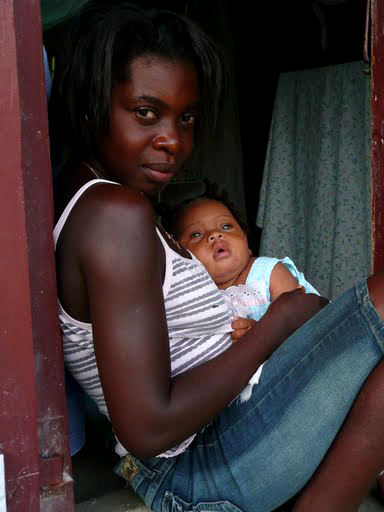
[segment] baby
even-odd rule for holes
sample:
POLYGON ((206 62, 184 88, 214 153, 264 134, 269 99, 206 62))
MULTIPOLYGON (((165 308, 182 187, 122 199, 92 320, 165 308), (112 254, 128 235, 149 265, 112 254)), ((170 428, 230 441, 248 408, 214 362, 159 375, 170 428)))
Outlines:
MULTIPOLYGON (((307 293, 318 293, 305 279, 303 275, 289 258, 280 259, 265 257, 253 257, 249 248, 245 227, 237 216, 222 202, 202 196, 180 207, 172 219, 172 231, 179 243, 204 264, 213 280, 221 290, 231 309, 234 317, 247 317, 257 321, 266 311, 271 302, 284 292, 303 287, 307 293)), ((237 335, 232 337, 236 340, 250 328, 251 324, 240 319, 232 325, 237 335)), ((253 385, 259 381, 262 365, 252 378, 250 383, 240 396, 243 401, 249 398, 253 385)))

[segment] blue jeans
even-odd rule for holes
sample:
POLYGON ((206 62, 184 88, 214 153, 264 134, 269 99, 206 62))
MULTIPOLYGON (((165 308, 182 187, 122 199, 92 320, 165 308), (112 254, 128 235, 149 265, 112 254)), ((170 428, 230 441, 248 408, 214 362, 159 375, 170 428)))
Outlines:
POLYGON ((81 450, 85 443, 85 405, 84 401, 85 395, 81 387, 67 369, 68 368, 64 367, 65 377, 65 389, 66 393, 67 415, 70 449, 71 457, 81 450))
POLYGON ((242 512, 258 512, 271 511, 288 500, 303 488, 320 463, 341 426, 355 398, 367 377, 384 355, 384 325, 369 299, 365 280, 331 303, 284 342, 265 364, 259 384, 254 387, 251 399, 244 403, 234 402, 219 414, 213 423, 198 434, 185 453, 170 459, 155 458, 141 462, 130 457, 128 470, 125 474, 136 491, 153 510, 161 512, 209 511, 242 512))

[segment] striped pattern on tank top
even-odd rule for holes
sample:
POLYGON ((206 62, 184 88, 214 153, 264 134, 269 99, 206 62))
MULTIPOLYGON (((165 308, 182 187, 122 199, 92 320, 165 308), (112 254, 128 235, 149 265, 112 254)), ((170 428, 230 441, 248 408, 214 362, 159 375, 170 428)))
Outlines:
MULTIPOLYGON (((158 230, 158 235, 163 245, 166 256, 166 269, 163 287, 166 315, 169 334, 171 365, 172 376, 194 367, 216 356, 231 345, 231 324, 229 307, 203 265, 194 258, 188 259, 181 256, 170 248, 158 230)), ((96 403, 102 413, 109 416, 99 377, 94 350, 91 324, 81 322, 68 315, 59 302, 59 315, 62 333, 64 358, 67 367, 82 387, 96 403)), ((70 211, 81 194, 91 185, 102 180, 93 180, 84 186, 67 206, 54 230, 55 245, 70 211)), ((196 436, 193 435, 180 444, 160 455, 164 457, 171 457, 183 452, 196 436)), ((118 441, 116 448, 117 453, 122 456, 128 453, 118 441)))

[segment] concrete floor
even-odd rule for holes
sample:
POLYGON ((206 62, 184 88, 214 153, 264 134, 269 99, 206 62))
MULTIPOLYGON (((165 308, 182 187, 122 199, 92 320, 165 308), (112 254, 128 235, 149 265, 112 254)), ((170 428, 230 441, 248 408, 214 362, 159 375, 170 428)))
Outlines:
POLYGON ((94 498, 82 503, 76 504, 75 509, 76 512, 128 512, 126 511, 135 512, 145 512, 149 510, 133 492, 131 489, 125 489, 123 490, 118 490, 97 498, 94 498))
MULTIPOLYGON (((135 495, 131 489, 126 489, 124 490, 118 490, 97 498, 93 498, 82 503, 77 504, 75 508, 75 512, 145 512, 150 510, 143 505, 140 499, 135 495)), ((384 510, 384 506, 378 502, 373 492, 364 501, 360 507, 358 512, 379 512, 384 510)))

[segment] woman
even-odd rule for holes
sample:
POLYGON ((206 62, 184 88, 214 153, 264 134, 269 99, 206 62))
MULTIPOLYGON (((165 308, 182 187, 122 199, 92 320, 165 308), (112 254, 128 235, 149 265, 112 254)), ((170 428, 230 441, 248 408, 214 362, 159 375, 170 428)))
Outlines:
POLYGON ((77 380, 110 418, 117 437, 122 473, 154 511, 270 511, 302 490, 293 508, 298 511, 354 510, 384 463, 381 439, 384 408, 383 330, 384 299, 382 274, 369 278, 372 305, 365 281, 325 308, 325 299, 296 291, 286 293, 274 302, 262 319, 235 344, 231 344, 229 310, 203 267, 156 225, 150 199, 166 186, 191 153, 198 132, 216 116, 221 88, 221 63, 213 44, 193 23, 172 13, 146 12, 125 4, 109 8, 90 8, 77 18, 67 49, 69 54, 57 79, 56 101, 63 109, 58 121, 72 151, 72 161, 63 172, 56 203, 59 217, 55 230, 60 315, 66 364, 77 380), (257 367, 265 361, 262 379, 246 404, 233 402, 257 367))

